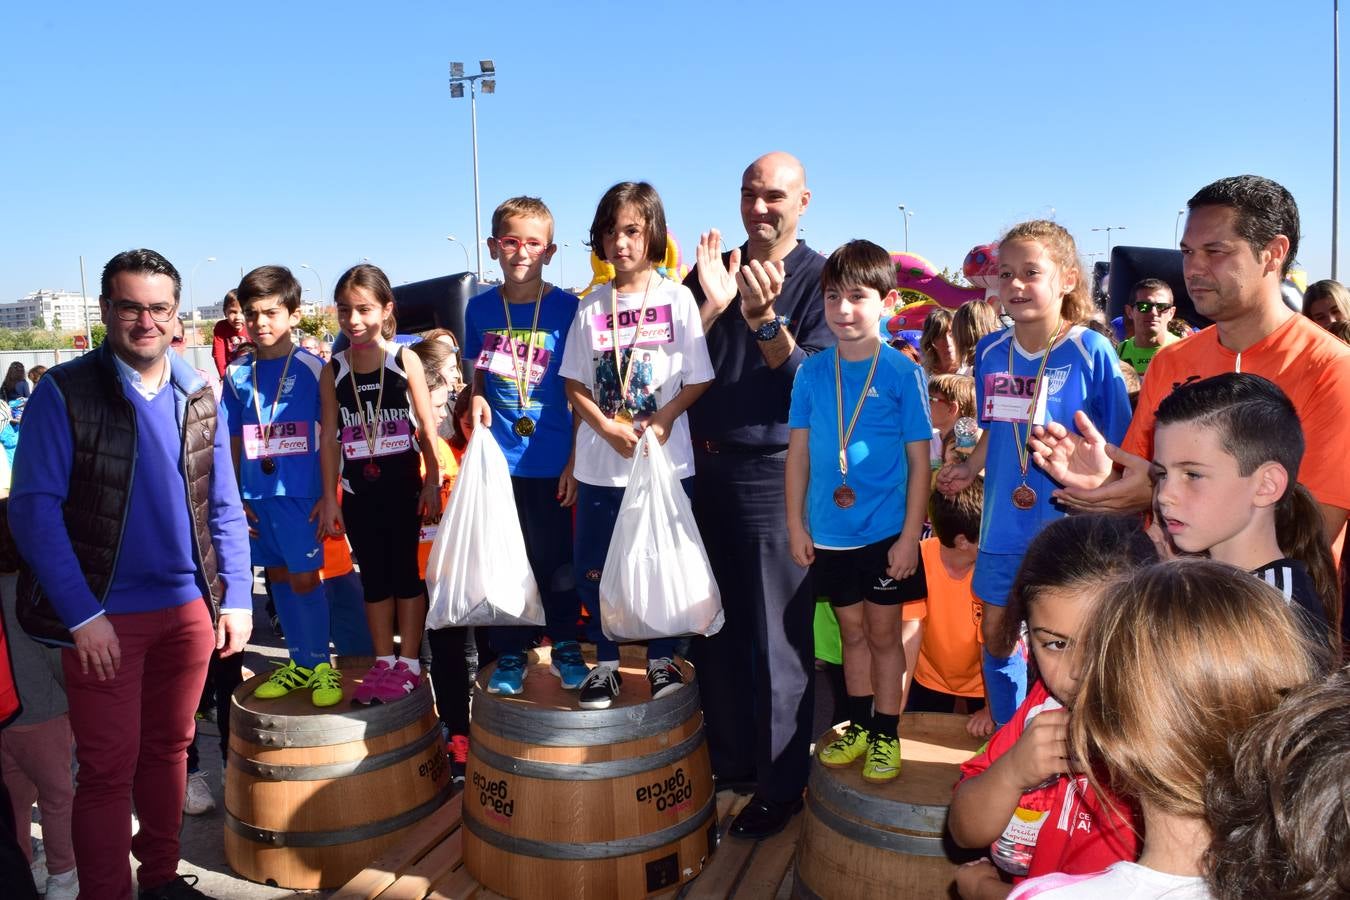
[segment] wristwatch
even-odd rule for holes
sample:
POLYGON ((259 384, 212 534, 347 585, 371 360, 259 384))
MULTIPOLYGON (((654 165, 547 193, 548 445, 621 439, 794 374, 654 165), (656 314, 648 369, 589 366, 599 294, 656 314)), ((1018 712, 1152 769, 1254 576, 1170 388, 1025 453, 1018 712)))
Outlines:
POLYGON ((755 339, 760 342, 766 342, 774 340, 788 321, 784 316, 777 316, 754 331, 755 339))

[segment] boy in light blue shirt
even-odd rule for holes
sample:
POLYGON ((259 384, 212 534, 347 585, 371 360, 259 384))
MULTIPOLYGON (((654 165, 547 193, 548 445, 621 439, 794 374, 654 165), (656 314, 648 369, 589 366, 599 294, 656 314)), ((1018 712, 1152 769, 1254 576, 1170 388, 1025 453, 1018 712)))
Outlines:
POLYGON ((843 665, 851 722, 845 733, 818 753, 823 765, 844 768, 866 754, 862 777, 877 784, 897 778, 901 766, 897 732, 905 661, 900 638, 900 604, 927 596, 919 545, 930 491, 929 445, 932 431, 924 370, 880 340, 878 324, 882 309, 896 299, 894 262, 881 246, 856 239, 831 254, 821 275, 827 322, 837 341, 836 348, 809 356, 797 373, 791 398, 786 483, 789 538, 794 560, 812 570, 817 595, 828 597, 838 619, 843 643, 843 665))

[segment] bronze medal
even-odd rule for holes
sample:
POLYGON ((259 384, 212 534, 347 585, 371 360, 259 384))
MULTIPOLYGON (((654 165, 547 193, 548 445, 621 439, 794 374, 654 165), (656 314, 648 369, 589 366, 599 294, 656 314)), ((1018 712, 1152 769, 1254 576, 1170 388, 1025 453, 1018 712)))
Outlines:
POLYGON ((529 438, 535 431, 536 425, 533 419, 523 416, 516 420, 513 427, 514 433, 523 438, 529 438))
POLYGON ((1029 510, 1034 507, 1037 501, 1037 495, 1035 491, 1024 483, 1015 489, 1012 493, 1012 502, 1015 507, 1020 510, 1029 510))
POLYGON ((271 475, 275 473, 276 469, 276 463, 271 457, 263 457, 260 462, 260 466, 263 473, 267 475, 271 475))
POLYGON ((362 472, 364 479, 368 482, 375 482, 380 478, 381 472, 380 466, 372 461, 363 466, 362 472))
POLYGON ((856 493, 852 488, 845 484, 836 488, 833 493, 833 501, 838 508, 845 509, 851 508, 856 503, 856 493))

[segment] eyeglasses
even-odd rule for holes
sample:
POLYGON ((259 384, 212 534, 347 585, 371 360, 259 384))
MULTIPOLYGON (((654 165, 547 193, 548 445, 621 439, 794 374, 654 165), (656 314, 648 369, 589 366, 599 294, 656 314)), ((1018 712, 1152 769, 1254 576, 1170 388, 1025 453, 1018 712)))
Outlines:
POLYGON ((508 253, 514 253, 523 248, 533 254, 542 253, 548 245, 540 241, 532 239, 521 241, 523 240, 513 237, 495 238, 498 248, 508 253))
POLYGON ((149 312, 150 316, 155 322, 162 323, 170 321, 174 316, 176 309, 176 305, 157 304, 148 306, 127 302, 117 302, 112 305, 119 320, 127 322, 138 321, 145 312, 149 312))
POLYGON ((1140 313, 1147 314, 1154 310, 1159 313, 1163 313, 1174 308, 1174 304, 1168 303, 1163 303, 1144 301, 1133 303, 1135 310, 1140 313))

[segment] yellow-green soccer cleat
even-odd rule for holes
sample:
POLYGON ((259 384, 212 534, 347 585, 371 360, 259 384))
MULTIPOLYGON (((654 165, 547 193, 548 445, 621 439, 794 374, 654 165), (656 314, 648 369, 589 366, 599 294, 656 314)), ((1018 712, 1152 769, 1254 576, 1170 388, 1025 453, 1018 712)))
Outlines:
POLYGON ((832 768, 841 768, 848 767, 867 752, 869 741, 869 731, 859 724, 850 724, 841 736, 818 751, 818 757, 822 765, 832 768))
POLYGON ((314 669, 309 685, 312 689, 312 702, 314 706, 320 708, 334 706, 342 700, 343 694, 341 673, 325 662, 317 665, 314 669))
POLYGON ((255 690, 254 696, 260 699, 275 699, 285 696, 294 690, 309 686, 313 676, 312 670, 297 665, 293 660, 289 660, 285 666, 278 667, 265 682, 255 690))
POLYGON ((901 766, 901 750, 898 738, 878 735, 873 735, 869 744, 862 772, 862 779, 870 783, 886 783, 898 777, 901 766))

